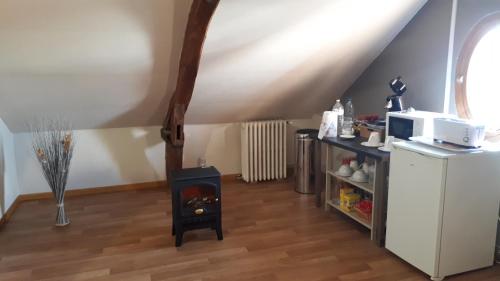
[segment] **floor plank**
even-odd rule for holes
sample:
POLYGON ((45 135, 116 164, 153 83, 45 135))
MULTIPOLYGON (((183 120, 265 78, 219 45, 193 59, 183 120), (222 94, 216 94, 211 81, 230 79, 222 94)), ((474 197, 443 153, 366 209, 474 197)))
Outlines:
MULTIPOLYGON (((222 191, 224 241, 217 241, 215 232, 210 230, 199 230, 186 233, 183 246, 177 249, 170 233, 171 220, 170 197, 169 191, 158 189, 128 191, 68 198, 65 205, 72 223, 66 228, 54 228, 54 204, 50 199, 23 203, 6 226, 0 232, 0 280, 36 280, 151 281, 173 280, 182 281, 240 280, 267 281, 299 280, 304 281, 402 280, 407 281, 429 280, 427 276, 382 248, 371 243, 368 231, 337 212, 327 213, 315 207, 313 196, 295 194, 291 182, 254 184, 234 183, 224 185, 222 191)), ((500 265, 489 268, 447 278, 447 280, 464 281, 484 280, 489 281, 500 280, 500 265)))

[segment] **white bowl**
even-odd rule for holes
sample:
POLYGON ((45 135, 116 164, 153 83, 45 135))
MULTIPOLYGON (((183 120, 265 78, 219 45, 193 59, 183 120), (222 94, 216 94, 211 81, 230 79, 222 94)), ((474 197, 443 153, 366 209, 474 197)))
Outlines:
POLYGON ((367 182, 368 180, 368 175, 361 169, 354 172, 351 177, 351 180, 358 182, 367 182))
POLYGON ((346 177, 350 177, 353 173, 353 169, 348 165, 345 164, 341 166, 340 167, 337 172, 338 175, 341 176, 346 177))

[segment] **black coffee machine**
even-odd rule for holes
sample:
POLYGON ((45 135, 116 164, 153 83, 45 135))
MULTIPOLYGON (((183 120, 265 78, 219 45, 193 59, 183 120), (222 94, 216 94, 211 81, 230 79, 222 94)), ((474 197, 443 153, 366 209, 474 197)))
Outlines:
POLYGON ((402 95, 406 92, 407 88, 405 83, 401 80, 401 76, 397 76, 399 77, 392 79, 389 83, 390 88, 391 88, 394 93, 393 95, 389 96, 386 98, 386 102, 387 102, 385 107, 388 111, 392 112, 399 111, 404 111, 402 99, 402 95))

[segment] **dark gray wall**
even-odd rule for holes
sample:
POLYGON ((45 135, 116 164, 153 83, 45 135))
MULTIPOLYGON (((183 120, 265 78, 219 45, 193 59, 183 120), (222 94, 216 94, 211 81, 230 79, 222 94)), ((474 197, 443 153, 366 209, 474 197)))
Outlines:
POLYGON ((452 84, 452 89, 450 99, 450 113, 456 113, 454 90, 454 86, 456 74, 455 71, 458 58, 463 45, 470 31, 481 19, 490 14, 500 12, 500 0, 458 0, 456 21, 455 30, 455 36, 453 53, 452 84))
POLYGON ((405 106, 411 106, 419 110, 436 111, 442 111, 444 99, 449 33, 452 4, 452 0, 430 0, 398 35, 345 93, 343 98, 352 96, 356 114, 365 114, 372 113, 385 114, 385 97, 391 94, 388 84, 389 80, 401 74, 408 87, 408 91, 404 98, 405 106))

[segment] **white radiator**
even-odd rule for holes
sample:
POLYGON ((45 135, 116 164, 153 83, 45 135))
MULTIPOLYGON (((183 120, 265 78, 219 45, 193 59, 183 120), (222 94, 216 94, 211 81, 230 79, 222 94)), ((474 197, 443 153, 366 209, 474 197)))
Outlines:
POLYGON ((246 122, 241 124, 242 170, 242 176, 244 181, 249 182, 261 181, 286 178, 286 121, 282 120, 274 120, 270 121, 266 121, 246 122))

